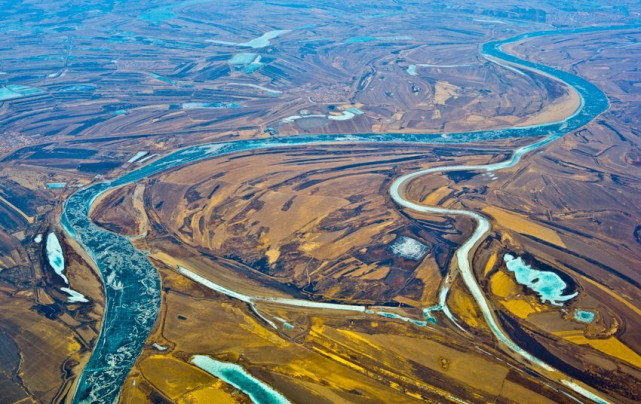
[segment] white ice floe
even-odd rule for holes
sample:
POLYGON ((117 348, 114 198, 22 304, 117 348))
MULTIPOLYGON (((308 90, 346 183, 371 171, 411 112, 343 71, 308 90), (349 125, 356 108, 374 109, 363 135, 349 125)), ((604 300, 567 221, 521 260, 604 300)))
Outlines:
POLYGON ((34 242, 37 243, 41 243, 42 239, 42 234, 37 234, 34 238, 34 242))
POLYGON ((137 161, 148 154, 148 152, 144 151, 139 151, 132 157, 126 162, 131 163, 133 163, 137 161))
POLYGON ((258 38, 255 38, 247 42, 237 42, 217 40, 205 40, 208 42, 225 45, 232 46, 244 47, 248 47, 256 49, 265 47, 270 45, 270 40, 276 38, 281 35, 291 32, 291 30, 275 30, 267 32, 258 38))
POLYGON ((158 154, 151 154, 147 156, 138 161, 139 164, 141 164, 145 162, 150 159, 158 156, 158 154))
POLYGON ((79 302, 82 303, 86 303, 90 301, 85 297, 85 296, 78 292, 68 287, 61 287, 60 290, 61 290, 69 295, 68 302, 73 303, 79 302))

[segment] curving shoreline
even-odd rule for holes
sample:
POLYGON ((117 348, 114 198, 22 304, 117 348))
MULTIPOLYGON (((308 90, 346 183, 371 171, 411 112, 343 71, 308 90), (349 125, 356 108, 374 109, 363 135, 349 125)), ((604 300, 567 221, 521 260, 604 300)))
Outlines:
MULTIPOLYGON (((609 107, 607 97, 596 86, 577 76, 546 66, 520 59, 503 51, 502 45, 541 36, 636 28, 640 25, 633 26, 594 27, 524 34, 504 40, 486 43, 482 47, 482 54, 505 62, 547 74, 575 89, 583 100, 581 107, 573 115, 557 122, 506 129, 448 134, 396 134, 316 135, 296 137, 242 140, 190 147, 170 154, 150 164, 111 181, 92 185, 73 194, 65 201, 60 221, 66 232, 84 248, 99 269, 104 286, 106 303, 102 328, 95 348, 77 384, 73 402, 111 403, 118 400, 121 386, 139 354, 155 322, 160 305, 160 280, 156 270, 143 253, 136 249, 127 238, 107 231, 93 224, 89 218, 90 208, 97 197, 107 191, 184 164, 235 152, 267 148, 334 143, 353 143, 357 142, 426 144, 459 143, 520 137, 547 137, 543 140, 519 149, 505 162, 482 166, 453 166, 448 170, 500 169, 511 163, 516 164, 522 155, 586 124, 609 107)), ((434 213, 467 215, 477 220, 479 224, 473 236, 457 250, 459 266, 468 264, 469 268, 460 268, 467 285, 478 288, 477 292, 470 290, 484 312, 483 302, 487 303, 472 273, 468 258, 470 251, 489 229, 489 223, 481 214, 466 211, 424 207, 405 200, 399 194, 400 185, 406 181, 429 172, 446 171, 446 167, 439 167, 405 175, 394 182, 390 193, 396 202, 409 208, 430 209, 434 213)), ((597 396, 568 379, 564 384, 585 397, 600 402, 597 396)), ((491 328, 494 318, 491 314, 485 318, 491 328)), ((534 363, 543 366, 542 362, 520 354, 534 363)), ((494 334, 509 347, 509 338, 505 341, 494 334)), ((498 326, 498 334, 503 333, 498 326)))

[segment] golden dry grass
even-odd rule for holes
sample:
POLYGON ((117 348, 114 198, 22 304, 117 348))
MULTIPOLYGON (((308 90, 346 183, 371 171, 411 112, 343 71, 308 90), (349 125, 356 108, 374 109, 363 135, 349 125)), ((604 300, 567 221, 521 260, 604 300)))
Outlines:
POLYGON ((483 273, 486 276, 493 268, 496 263, 498 256, 498 255, 493 253, 489 258, 485 266, 483 273))
MULTIPOLYGON (((369 289, 391 301, 397 297, 404 301, 420 301, 418 289, 406 295, 390 296, 390 283, 386 283, 387 277, 408 276, 406 272, 397 272, 400 264, 405 271, 421 265, 421 277, 429 277, 432 271, 438 283, 439 267, 433 260, 401 263, 385 246, 392 242, 398 232, 416 224, 396 211, 383 190, 388 179, 386 172, 397 164, 387 163, 388 154, 367 147, 347 155, 338 150, 320 153, 303 148, 280 154, 247 156, 242 159, 221 158, 198 163, 161 175, 160 181, 148 189, 150 221, 160 224, 182 243, 218 256, 229 258, 303 288, 314 281, 315 295, 323 298, 340 300, 353 298, 373 303, 378 295, 366 293, 369 289), (291 163, 301 161, 313 161, 302 166, 291 163), (380 161, 375 172, 368 165, 380 161)), ((403 155, 420 155, 420 150, 402 150, 403 155)), ((158 242, 156 248, 165 249, 158 242)), ((397 280, 399 287, 404 280, 397 280)))
POLYGON ((434 206, 438 205, 440 201, 453 191, 449 187, 445 186, 446 187, 441 187, 428 194, 421 202, 423 205, 430 206, 434 206))
POLYGON ((566 247, 566 246, 557 232, 534 221, 529 219, 525 216, 496 207, 492 206, 485 206, 482 210, 496 221, 498 226, 516 232, 533 236, 561 247, 566 247))
POLYGON ((450 291, 447 303, 450 308, 464 323, 473 328, 485 327, 485 323, 481 314, 478 309, 474 300, 462 287, 457 285, 457 287, 453 287, 450 291))
POLYGON ((507 308, 506 309, 520 318, 525 319, 531 314, 538 312, 537 308, 528 302, 524 300, 518 299, 513 299, 509 300, 504 300, 500 303, 507 308))
POLYGON ((492 293, 498 297, 503 298, 507 298, 513 295, 513 293, 517 290, 518 286, 511 276, 502 271, 497 271, 490 279, 490 285, 492 293))
POLYGON ((184 401, 191 399, 197 399, 201 400, 206 398, 225 397, 229 400, 233 400, 228 393, 219 390, 221 386, 220 382, 218 388, 214 388, 217 379, 196 367, 185 362, 166 355, 152 355, 143 359, 138 365, 142 375, 148 380, 160 391, 165 395, 177 402, 184 401))
POLYGON ((641 356, 615 337, 611 337, 604 339, 598 339, 586 338, 582 331, 569 331, 567 332, 561 332, 556 334, 566 340, 579 345, 588 345, 597 350, 611 356, 628 363, 641 369, 641 356))

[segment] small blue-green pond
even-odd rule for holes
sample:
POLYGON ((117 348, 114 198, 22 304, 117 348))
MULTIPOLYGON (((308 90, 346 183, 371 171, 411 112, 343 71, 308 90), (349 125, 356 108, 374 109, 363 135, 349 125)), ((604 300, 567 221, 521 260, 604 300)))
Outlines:
POLYGON ((36 88, 26 86, 16 85, 9 85, 5 87, 0 87, 0 101, 4 101, 23 97, 33 95, 43 94, 45 92, 36 88))
POLYGON ((223 362, 215 360, 205 355, 196 355, 191 358, 191 363, 195 365, 214 376, 232 385, 246 394, 257 404, 290 404, 290 401, 281 394, 266 384, 245 371, 241 366, 231 363, 223 362))
POLYGON ((574 316, 575 320, 585 323, 592 323, 596 317, 596 313, 595 313, 591 311, 583 310, 575 310, 574 312, 574 316))

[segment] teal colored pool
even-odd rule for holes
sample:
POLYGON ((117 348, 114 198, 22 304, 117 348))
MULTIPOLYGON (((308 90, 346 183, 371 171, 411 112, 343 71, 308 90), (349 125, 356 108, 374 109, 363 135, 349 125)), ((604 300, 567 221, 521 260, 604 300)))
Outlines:
POLYGON ((4 87, 0 88, 0 101, 4 101, 34 95, 44 94, 42 90, 32 87, 17 85, 9 85, 4 87))
POLYGON ((260 380, 245 371, 241 366, 231 363, 221 362, 204 355, 196 355, 191 358, 191 363, 195 365, 214 376, 232 385, 246 394, 257 404, 290 404, 290 401, 281 394, 260 380))
POLYGON ((250 74, 254 72, 260 68, 265 64, 261 62, 261 56, 254 53, 239 53, 234 55, 228 62, 236 68, 240 69, 246 74, 250 74))
POLYGON ((229 61, 230 64, 237 65, 244 65, 252 63, 252 62, 256 59, 257 55, 256 53, 240 53, 233 55, 231 59, 229 61))
POLYGON ((583 310, 575 310, 574 312, 574 316, 575 320, 585 323, 592 323, 596 317, 596 313, 595 313, 591 311, 583 310))

